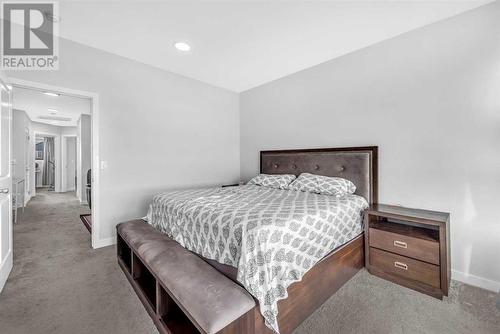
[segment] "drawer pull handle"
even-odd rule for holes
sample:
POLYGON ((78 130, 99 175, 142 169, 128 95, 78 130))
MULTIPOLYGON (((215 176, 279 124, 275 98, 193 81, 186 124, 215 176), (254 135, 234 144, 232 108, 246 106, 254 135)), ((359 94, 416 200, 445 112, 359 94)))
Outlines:
POLYGON ((400 262, 396 261, 395 263, 394 261, 394 266, 401 269, 406 270, 408 270, 408 268, 407 264, 400 262))
POLYGON ((407 243, 405 242, 395 240, 394 243, 393 241, 394 246, 402 248, 406 248, 405 249, 407 248, 407 243))

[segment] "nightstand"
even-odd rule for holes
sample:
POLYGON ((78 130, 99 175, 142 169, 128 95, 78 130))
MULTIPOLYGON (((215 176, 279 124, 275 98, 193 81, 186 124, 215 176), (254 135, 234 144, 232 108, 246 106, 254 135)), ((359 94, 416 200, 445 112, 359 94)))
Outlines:
POLYGON ((450 217, 449 213, 421 210, 381 204, 375 204, 365 211, 364 221, 365 227, 365 266, 371 274, 440 299, 448 294, 450 278, 450 252, 449 225, 450 217))

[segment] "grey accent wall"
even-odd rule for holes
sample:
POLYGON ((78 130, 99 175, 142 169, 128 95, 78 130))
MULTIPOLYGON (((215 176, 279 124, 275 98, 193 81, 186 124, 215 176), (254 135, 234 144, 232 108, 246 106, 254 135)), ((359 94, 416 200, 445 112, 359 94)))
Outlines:
POLYGON ((374 145, 379 145, 380 202, 451 212, 451 253, 453 277, 495 290, 500 286, 500 268, 497 264, 500 251, 500 226, 498 214, 500 193, 500 3, 496 2, 458 16, 408 33, 242 93, 240 97, 241 175, 246 180, 258 173, 259 150, 374 145))

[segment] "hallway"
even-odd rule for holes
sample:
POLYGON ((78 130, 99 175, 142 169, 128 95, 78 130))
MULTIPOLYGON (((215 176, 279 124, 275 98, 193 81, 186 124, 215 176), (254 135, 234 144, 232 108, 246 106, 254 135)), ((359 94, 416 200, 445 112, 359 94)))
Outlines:
POLYGON ((20 209, 18 222, 14 226, 14 267, 4 289, 0 295, 0 332, 8 334, 43 333, 124 333, 156 333, 156 329, 118 267, 113 246, 95 250, 90 247, 90 235, 80 220, 79 215, 89 212, 88 207, 81 205, 73 193, 40 192, 29 203, 23 214, 20 209))

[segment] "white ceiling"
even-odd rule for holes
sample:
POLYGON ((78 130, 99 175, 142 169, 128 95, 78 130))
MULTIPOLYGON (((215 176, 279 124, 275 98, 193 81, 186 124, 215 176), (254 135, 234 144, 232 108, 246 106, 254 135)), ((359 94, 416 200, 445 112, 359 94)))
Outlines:
POLYGON ((78 120, 81 114, 90 114, 90 100, 88 99, 62 95, 56 97, 44 95, 42 91, 34 90, 16 87, 13 87, 12 101, 13 109, 24 110, 32 121, 59 126, 76 126, 78 120), (68 118, 70 120, 64 121, 40 119, 40 117, 52 116, 68 118), (53 114, 48 109, 51 108, 56 109, 57 113, 53 114))
POLYGON ((103 2, 82 2, 66 1, 60 2, 60 35, 66 38, 221 87, 240 92, 409 31, 472 9, 491 1, 450 1, 329 1, 325 2, 311 1, 256 1, 210 2, 206 1, 160 2, 135 1, 103 2), (185 55, 172 47, 175 41, 187 41, 193 49, 185 55))

